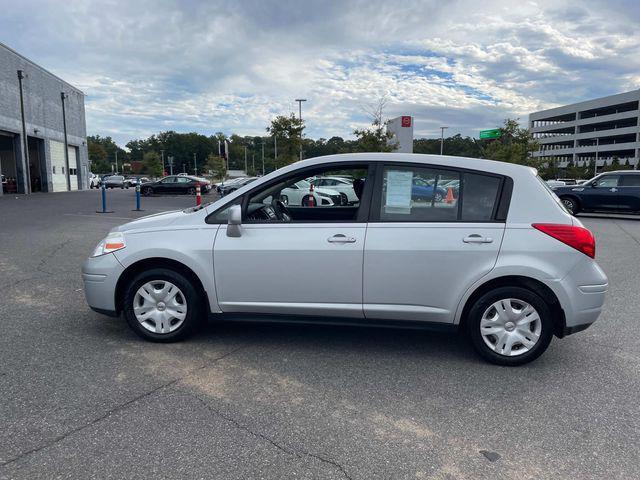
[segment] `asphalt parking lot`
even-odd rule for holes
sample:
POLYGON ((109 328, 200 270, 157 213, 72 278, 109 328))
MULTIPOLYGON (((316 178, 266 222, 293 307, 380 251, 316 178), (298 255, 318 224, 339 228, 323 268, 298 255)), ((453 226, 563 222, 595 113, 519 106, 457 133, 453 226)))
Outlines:
POLYGON ((212 324, 194 338, 179 344, 152 344, 137 339, 123 321, 94 313, 85 305, 79 269, 83 259, 110 228, 134 217, 194 204, 194 197, 143 197, 143 213, 134 212, 134 191, 109 191, 109 215, 98 215, 99 191, 0 197, 0 304, 2 332, 0 340, 0 478, 314 478, 359 479, 382 478, 441 479, 640 478, 640 333, 640 218, 581 217, 598 238, 598 261, 609 276, 611 287, 603 315, 592 328, 561 340, 556 339, 540 360, 519 369, 484 364, 460 336, 424 332, 330 327, 212 324))

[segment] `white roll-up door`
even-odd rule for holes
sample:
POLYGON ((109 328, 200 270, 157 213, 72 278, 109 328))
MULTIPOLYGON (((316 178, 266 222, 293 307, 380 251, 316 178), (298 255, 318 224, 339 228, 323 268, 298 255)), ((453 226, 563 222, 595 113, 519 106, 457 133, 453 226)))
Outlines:
POLYGON ((53 190, 54 192, 67 191, 67 182, 66 177, 65 160, 64 143, 56 141, 50 140, 51 164, 51 175, 53 190))
POLYGON ((78 166, 77 157, 77 147, 68 146, 69 165, 69 169, 70 183, 71 190, 78 190, 78 177, 77 164, 78 166))

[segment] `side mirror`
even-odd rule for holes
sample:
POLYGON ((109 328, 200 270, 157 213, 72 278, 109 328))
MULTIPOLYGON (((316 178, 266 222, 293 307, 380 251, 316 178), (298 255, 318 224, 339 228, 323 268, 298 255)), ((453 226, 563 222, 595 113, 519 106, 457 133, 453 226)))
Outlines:
POLYGON ((241 205, 234 205, 230 207, 229 212, 227 231, 227 236, 232 237, 241 237, 241 205))

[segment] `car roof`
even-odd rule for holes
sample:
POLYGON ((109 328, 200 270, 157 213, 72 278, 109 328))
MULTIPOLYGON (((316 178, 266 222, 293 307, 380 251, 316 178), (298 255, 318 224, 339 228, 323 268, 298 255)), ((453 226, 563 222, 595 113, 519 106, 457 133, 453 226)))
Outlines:
POLYGON ((640 174, 640 170, 614 170, 616 171, 612 171, 602 172, 602 174, 609 174, 613 173, 618 174, 627 174, 636 175, 640 174))

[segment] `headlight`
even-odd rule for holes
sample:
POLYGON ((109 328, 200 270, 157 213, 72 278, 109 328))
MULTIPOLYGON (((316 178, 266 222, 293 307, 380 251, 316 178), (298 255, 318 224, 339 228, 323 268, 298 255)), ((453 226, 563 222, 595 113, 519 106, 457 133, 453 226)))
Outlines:
POLYGON ((96 247, 91 257, 96 257, 117 251, 122 249, 126 247, 124 236, 121 232, 112 232, 105 237, 96 247))

